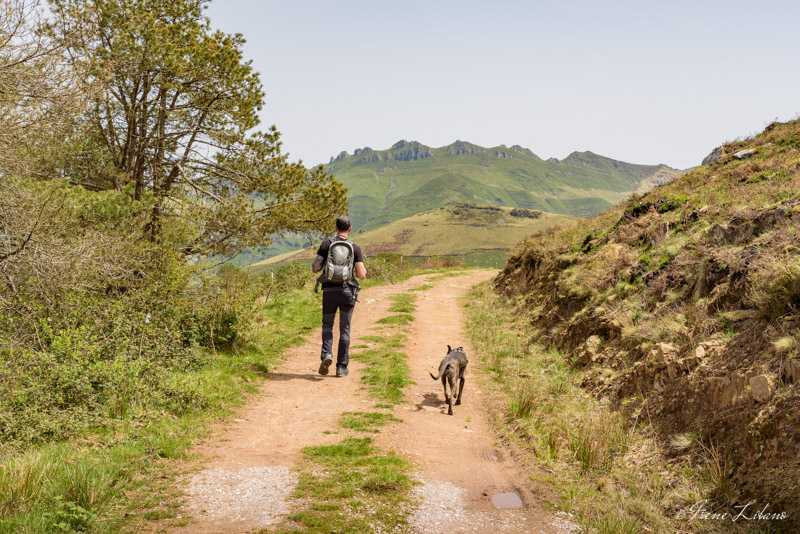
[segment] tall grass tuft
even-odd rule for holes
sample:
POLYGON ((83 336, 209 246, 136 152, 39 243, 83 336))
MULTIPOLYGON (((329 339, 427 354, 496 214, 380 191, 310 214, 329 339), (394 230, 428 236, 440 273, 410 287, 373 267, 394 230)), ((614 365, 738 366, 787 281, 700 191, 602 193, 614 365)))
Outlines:
POLYGON ((729 450, 724 451, 719 448, 712 442, 707 445, 700 442, 704 454, 705 464, 705 470, 708 477, 712 484, 714 494, 723 499, 727 499, 730 495, 733 489, 732 474, 732 464, 729 450))
POLYGON ((529 381, 523 381, 518 386, 511 398, 509 407, 512 416, 516 418, 523 419, 528 418, 533 410, 540 400, 537 391, 529 381))
POLYGON ((628 450, 628 434, 624 422, 617 412, 596 411, 580 422, 570 436, 570 448, 580 465, 582 471, 599 470, 605 470, 611 467, 616 456, 628 450))

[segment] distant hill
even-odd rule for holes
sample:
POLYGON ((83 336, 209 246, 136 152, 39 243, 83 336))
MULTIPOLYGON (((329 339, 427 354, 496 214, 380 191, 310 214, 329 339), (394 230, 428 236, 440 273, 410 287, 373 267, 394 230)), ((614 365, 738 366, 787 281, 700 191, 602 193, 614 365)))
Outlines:
POLYGON ((544 161, 530 150, 517 145, 488 148, 462 141, 438 148, 432 148, 413 141, 400 140, 387 150, 374 150, 368 147, 356 149, 352 155, 344 151, 332 159, 325 169, 346 186, 355 229, 371 230, 413 215, 438 208, 453 202, 526 208, 573 216, 593 216, 626 199, 630 193, 645 185, 667 182, 682 173, 665 165, 638 165, 614 160, 589 152, 574 152, 562 161, 552 158, 544 161))
MULTIPOLYGON (((532 210, 494 206, 478 206, 461 203, 457 203, 399 220, 374 230, 357 233, 351 236, 362 248, 368 257, 383 252, 397 253, 410 256, 453 255, 470 255, 493 251, 501 251, 512 247, 526 237, 543 230, 570 225, 576 221, 575 217, 532 210)), ((274 257, 253 266, 266 265, 279 262, 313 258, 316 249, 312 247, 274 257)))

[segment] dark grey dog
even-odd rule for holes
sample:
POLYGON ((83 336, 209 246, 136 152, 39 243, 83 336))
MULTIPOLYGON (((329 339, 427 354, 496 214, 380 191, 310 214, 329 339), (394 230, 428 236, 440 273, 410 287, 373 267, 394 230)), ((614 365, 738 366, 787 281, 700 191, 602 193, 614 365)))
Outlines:
POLYGON ((430 375, 435 380, 441 378, 444 389, 445 400, 448 404, 448 415, 453 415, 452 405, 453 398, 456 397, 455 405, 460 405, 465 381, 464 376, 468 361, 462 347, 454 349, 447 345, 448 353, 442 360, 439 367, 439 374, 435 377, 431 372, 430 375), (447 388, 448 382, 450 387, 450 394, 448 397, 447 388))

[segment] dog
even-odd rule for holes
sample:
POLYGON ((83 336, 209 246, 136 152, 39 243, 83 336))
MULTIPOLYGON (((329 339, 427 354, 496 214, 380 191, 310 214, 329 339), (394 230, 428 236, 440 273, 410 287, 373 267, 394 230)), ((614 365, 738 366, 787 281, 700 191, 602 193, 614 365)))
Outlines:
POLYGON ((460 405, 465 381, 465 373, 468 362, 466 355, 463 351, 463 346, 453 349, 447 344, 448 353, 442 360, 439 367, 439 374, 435 377, 431 372, 430 375, 435 381, 441 378, 444 389, 445 400, 448 404, 448 415, 453 415, 452 403, 454 396, 456 399, 455 405, 460 405), (450 387, 450 394, 448 397, 447 388, 448 382, 450 387))

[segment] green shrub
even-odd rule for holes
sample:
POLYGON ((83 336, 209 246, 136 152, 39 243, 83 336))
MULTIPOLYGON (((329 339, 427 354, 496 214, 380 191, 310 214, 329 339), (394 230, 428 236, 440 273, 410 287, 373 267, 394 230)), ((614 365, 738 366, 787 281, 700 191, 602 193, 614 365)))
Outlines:
POLYGON ((404 267, 401 263, 408 263, 406 262, 401 262, 401 256, 397 254, 381 253, 370 259, 365 262, 365 266, 367 270, 367 274, 369 278, 384 281, 395 282, 399 277, 404 267))

